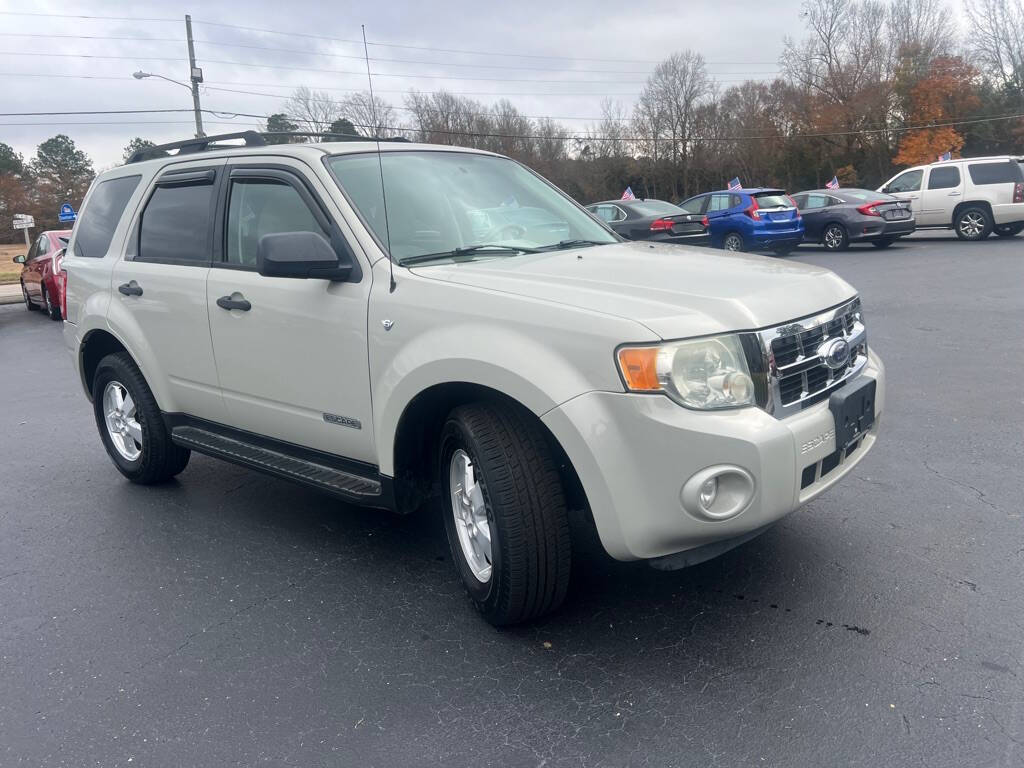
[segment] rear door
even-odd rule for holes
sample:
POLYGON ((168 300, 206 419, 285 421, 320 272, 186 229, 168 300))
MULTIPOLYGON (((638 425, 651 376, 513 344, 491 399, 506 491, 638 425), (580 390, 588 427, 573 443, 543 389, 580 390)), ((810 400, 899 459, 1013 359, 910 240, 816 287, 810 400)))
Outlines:
POLYGON ((962 197, 964 184, 961 167, 957 164, 934 166, 929 168, 921 195, 920 211, 917 216, 917 224, 921 226, 949 226, 952 222, 953 210, 962 197))
POLYGON ((816 242, 821 239, 823 227, 831 206, 835 203, 835 199, 828 195, 821 193, 803 193, 794 198, 804 223, 805 231, 805 238, 810 241, 816 242))
POLYGON ((705 211, 709 222, 708 229, 715 238, 721 238, 730 228, 729 218, 730 210, 730 193, 726 192, 713 193, 704 197, 707 201, 705 211))
POLYGON ((206 282, 210 269, 215 208, 225 161, 205 159, 173 165, 156 177, 145 196, 130 233, 124 258, 115 265, 112 273, 110 317, 130 340, 146 347, 136 352, 146 378, 158 378, 166 395, 160 406, 163 411, 179 412, 222 423, 225 412, 215 368, 206 303, 206 282))

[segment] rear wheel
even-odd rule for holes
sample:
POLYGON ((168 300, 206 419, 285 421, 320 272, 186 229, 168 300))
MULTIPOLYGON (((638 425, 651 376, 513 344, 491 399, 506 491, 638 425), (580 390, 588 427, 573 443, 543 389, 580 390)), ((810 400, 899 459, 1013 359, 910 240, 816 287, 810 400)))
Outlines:
POLYGON ((882 238, 872 241, 872 245, 877 248, 882 249, 887 248, 894 243, 896 238, 890 238, 882 238))
POLYGON ((506 403, 480 403, 457 407, 451 412, 442 431, 439 469, 445 525, 453 560, 473 603, 490 623, 499 626, 530 620, 555 610, 564 600, 570 578, 571 548, 568 515, 560 474, 543 434, 533 415, 506 403))
POLYGON ((969 205, 958 212, 954 223, 954 227, 957 235, 961 240, 972 241, 979 241, 988 237, 992 230, 991 216, 985 208, 979 206, 969 205))
POLYGON ((839 251, 846 250, 849 245, 848 235, 845 228, 840 224, 836 223, 832 223, 825 228, 822 238, 822 243, 827 250, 834 251, 839 251))
POLYGON ((745 251, 745 244, 743 238, 739 233, 731 232, 726 235, 723 240, 723 249, 727 251, 740 252, 745 251))
POLYGON ((23 281, 21 283, 21 287, 23 295, 23 299, 27 310, 32 311, 37 309, 39 307, 32 300, 23 281))
POLYGON ((50 298, 49 292, 44 284, 42 287, 42 310, 53 320, 60 320, 61 318, 60 310, 59 306, 54 305, 50 298))
POLYGON ((1015 223, 1013 224, 995 225, 994 230, 995 234, 1000 237, 1011 237, 1015 236, 1024 230, 1024 223, 1015 223))
POLYGON ((96 423, 108 454, 120 472, 131 481, 140 484, 152 484, 166 480, 180 473, 189 461, 190 451, 172 443, 153 395, 140 371, 130 356, 123 352, 106 356, 99 362, 93 380, 92 393, 96 423))

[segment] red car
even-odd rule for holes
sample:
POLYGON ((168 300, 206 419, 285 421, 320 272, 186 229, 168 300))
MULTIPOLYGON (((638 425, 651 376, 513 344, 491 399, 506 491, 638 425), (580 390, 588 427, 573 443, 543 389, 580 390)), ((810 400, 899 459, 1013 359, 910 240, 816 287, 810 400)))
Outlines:
POLYGON ((42 232, 36 239, 26 256, 15 257, 14 262, 24 264, 20 280, 23 295, 26 306, 29 310, 41 308, 54 320, 60 320, 63 302, 64 282, 61 272, 61 263, 65 248, 71 235, 71 230, 53 230, 42 232))

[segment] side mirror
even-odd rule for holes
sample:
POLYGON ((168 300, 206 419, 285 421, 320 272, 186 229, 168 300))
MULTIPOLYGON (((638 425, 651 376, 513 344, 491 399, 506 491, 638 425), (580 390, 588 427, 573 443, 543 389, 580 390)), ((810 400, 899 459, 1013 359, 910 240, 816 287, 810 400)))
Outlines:
POLYGON ((263 235, 260 239, 257 248, 257 265, 259 274, 269 277, 309 278, 342 281, 348 280, 356 267, 354 261, 348 253, 341 259, 326 238, 319 233, 307 232, 286 232, 263 235))
POLYGON ((13 258, 13 263, 24 264, 26 261, 26 256, 24 255, 18 255, 13 258))
POLYGON ((884 185, 886 186, 883 186, 876 191, 878 191, 882 193, 889 193, 890 189, 888 185, 884 185))

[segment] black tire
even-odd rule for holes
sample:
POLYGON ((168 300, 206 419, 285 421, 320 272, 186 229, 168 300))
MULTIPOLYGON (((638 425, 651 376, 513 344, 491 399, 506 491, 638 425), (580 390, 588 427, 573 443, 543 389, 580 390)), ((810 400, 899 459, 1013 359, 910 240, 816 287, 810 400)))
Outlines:
POLYGON ((33 311, 38 309, 38 305, 33 302, 30 297, 26 287, 23 281, 21 283, 21 287, 23 295, 23 300, 28 311, 33 311))
POLYGON ((823 231, 821 241, 826 250, 833 251, 844 251, 848 249, 849 245, 849 238, 845 227, 841 224, 834 222, 827 225, 823 231))
POLYGON ((976 205, 968 205, 958 210, 954 222, 954 229, 959 239, 966 241, 980 241, 985 239, 991 234, 993 227, 991 216, 987 208, 976 205))
POLYGON ((48 315, 51 320, 62 320, 59 306, 55 306, 50 300, 49 293, 45 285, 42 285, 42 309, 44 313, 48 315))
POLYGON ((474 605, 492 625, 503 626, 530 620, 558 609, 566 596, 571 570, 571 542, 569 521, 561 478, 547 442, 534 416, 511 404, 482 402, 460 406, 451 412, 441 433, 439 467, 444 518, 453 560, 474 605), (475 576, 460 543, 456 525, 450 467, 457 450, 467 453, 485 505, 490 535, 490 574, 485 582, 475 576))
POLYGON ((153 394, 135 363, 127 353, 123 352, 105 356, 98 364, 92 383, 92 392, 95 418, 100 435, 108 454, 120 472, 132 482, 140 484, 153 484, 168 480, 181 472, 187 465, 191 452, 187 449, 172 443, 153 394), (137 459, 131 461, 122 456, 114 446, 106 424, 103 408, 103 397, 106 386, 111 382, 119 382, 130 395, 136 406, 136 417, 141 429, 141 452, 137 459))
POLYGON ((895 242, 896 238, 886 237, 888 238, 882 238, 871 241, 873 246, 879 249, 887 248, 895 242))
POLYGON ((742 235, 737 232, 729 232, 724 237, 722 243, 722 249, 724 250, 736 252, 742 252, 746 251, 746 244, 742 235))
POLYGON ((1016 223, 1012 224, 995 225, 994 232, 997 236, 1006 238, 1013 237, 1024 231, 1024 223, 1016 223))

